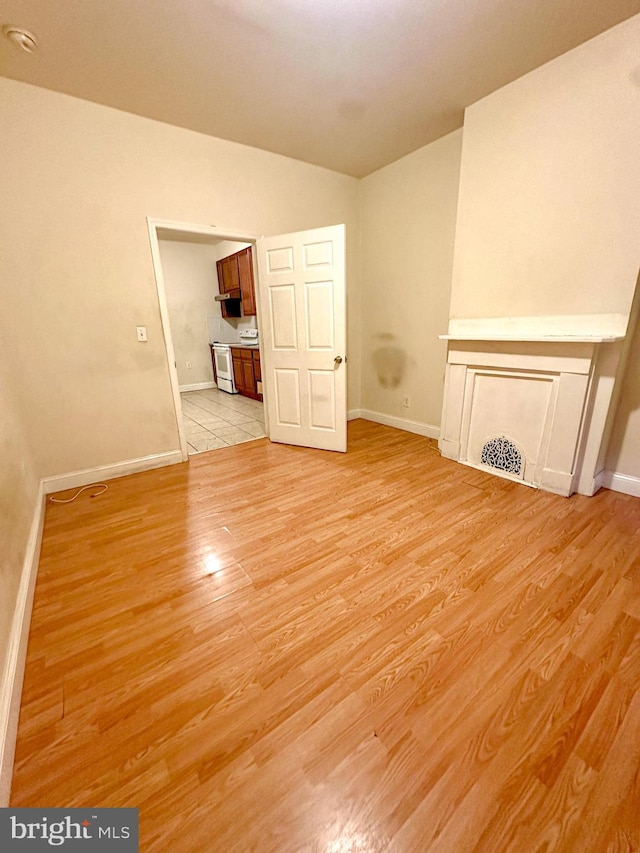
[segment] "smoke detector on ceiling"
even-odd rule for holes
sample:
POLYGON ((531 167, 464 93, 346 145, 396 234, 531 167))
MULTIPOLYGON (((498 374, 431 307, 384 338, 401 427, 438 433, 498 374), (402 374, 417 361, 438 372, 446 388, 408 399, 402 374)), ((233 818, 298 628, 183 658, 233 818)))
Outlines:
POLYGON ((27 30, 20 27, 12 26, 5 26, 4 31, 5 36, 15 45, 26 52, 33 53, 37 46, 37 41, 34 35, 27 30))

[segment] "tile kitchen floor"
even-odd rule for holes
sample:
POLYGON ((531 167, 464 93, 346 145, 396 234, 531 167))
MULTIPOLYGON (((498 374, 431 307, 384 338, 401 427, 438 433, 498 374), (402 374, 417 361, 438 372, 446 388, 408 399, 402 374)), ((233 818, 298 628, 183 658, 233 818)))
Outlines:
POLYGON ((182 414, 190 455, 261 438, 266 435, 264 424, 264 408, 262 403, 240 395, 232 395, 216 389, 181 393, 182 414))

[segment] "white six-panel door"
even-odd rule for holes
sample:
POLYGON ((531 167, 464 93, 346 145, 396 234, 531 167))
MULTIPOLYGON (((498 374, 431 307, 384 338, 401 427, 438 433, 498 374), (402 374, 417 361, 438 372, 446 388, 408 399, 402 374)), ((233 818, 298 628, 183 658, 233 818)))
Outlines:
POLYGON ((272 441, 337 451, 346 451, 346 293, 345 270, 345 226, 338 225, 308 231, 259 239, 257 246, 261 321, 262 376, 266 394, 269 436, 272 441))

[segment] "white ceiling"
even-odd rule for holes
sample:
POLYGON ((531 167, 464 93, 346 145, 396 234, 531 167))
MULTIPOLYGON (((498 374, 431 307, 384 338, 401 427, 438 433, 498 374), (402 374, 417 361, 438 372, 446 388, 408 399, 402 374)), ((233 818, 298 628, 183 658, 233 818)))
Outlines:
POLYGON ((0 74, 197 131, 271 151, 361 177, 463 125, 463 108, 521 75, 640 11, 640 0, 51 0, 2 0, 0 25, 15 24, 33 31, 40 47, 31 57, 0 38, 0 74))

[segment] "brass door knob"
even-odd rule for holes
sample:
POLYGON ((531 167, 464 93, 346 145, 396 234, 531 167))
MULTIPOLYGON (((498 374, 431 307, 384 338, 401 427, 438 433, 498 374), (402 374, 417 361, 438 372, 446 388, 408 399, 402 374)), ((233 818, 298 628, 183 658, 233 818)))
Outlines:
POLYGON ((343 359, 341 356, 336 356, 334 359, 334 361, 335 365, 339 365, 342 363, 343 359))

